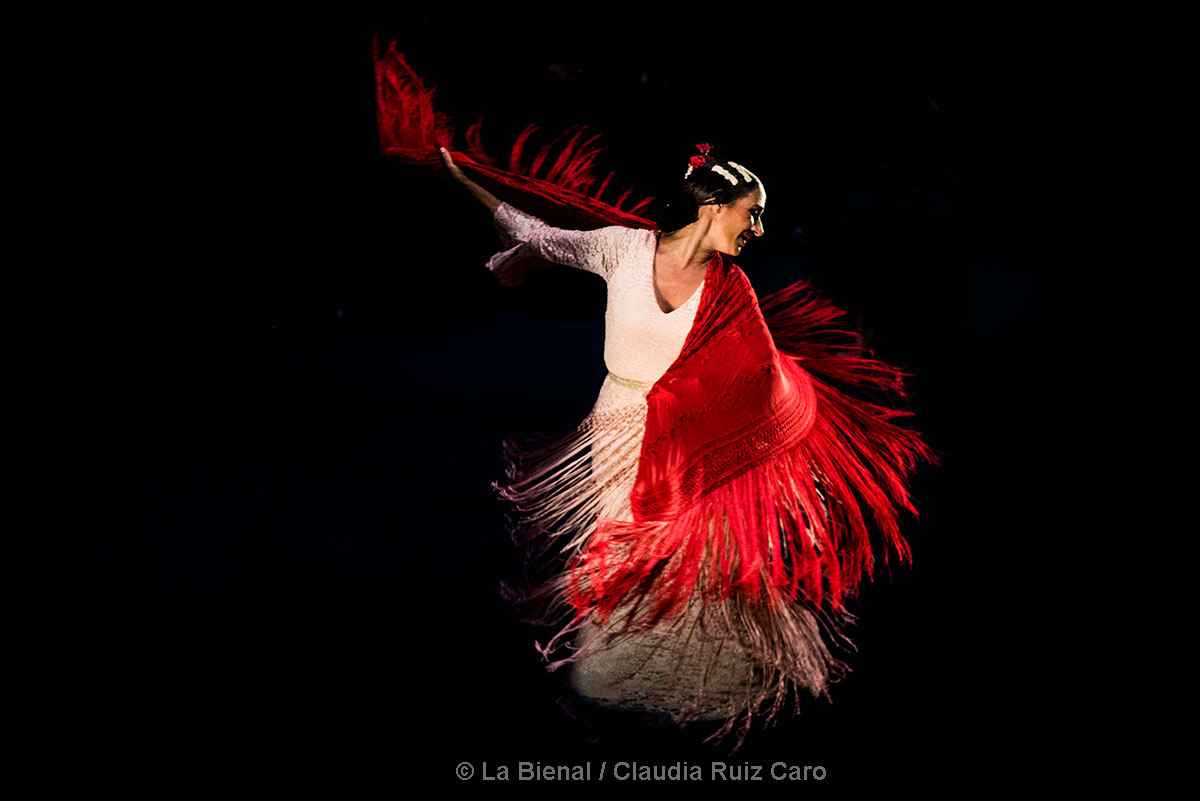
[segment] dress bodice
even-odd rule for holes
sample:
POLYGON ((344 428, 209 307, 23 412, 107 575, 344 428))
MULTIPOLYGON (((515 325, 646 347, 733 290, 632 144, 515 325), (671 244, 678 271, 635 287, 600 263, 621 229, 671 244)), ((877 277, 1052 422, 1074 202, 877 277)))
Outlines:
POLYGON ((609 275, 604 355, 606 366, 616 376, 639 382, 653 383, 664 374, 679 355, 694 321, 703 289, 703 282, 686 302, 669 313, 662 310, 657 301, 653 278, 654 261, 657 244, 656 231, 629 228, 633 242, 609 275))
POLYGON ((492 257, 487 266, 494 271, 519 258, 530 255, 596 273, 608 283, 604 356, 607 369, 618 379, 650 385, 662 376, 680 354, 696 315, 704 285, 703 281, 687 301, 671 312, 663 312, 657 301, 653 276, 658 239, 655 230, 617 226, 581 231, 556 228, 505 203, 500 203, 493 218, 507 249, 492 257))

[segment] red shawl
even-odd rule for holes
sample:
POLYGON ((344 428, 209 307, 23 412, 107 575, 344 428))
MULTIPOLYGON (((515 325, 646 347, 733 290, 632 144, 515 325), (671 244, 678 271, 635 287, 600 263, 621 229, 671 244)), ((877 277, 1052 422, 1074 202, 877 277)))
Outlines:
POLYGON ((646 626, 676 615, 697 588, 713 602, 740 592, 768 604, 800 597, 840 610, 846 594, 873 568, 873 548, 863 504, 879 532, 885 563, 890 549, 907 561, 911 553, 898 528, 896 505, 916 513, 903 482, 920 458, 936 459, 915 433, 887 421, 910 413, 851 398, 835 387, 833 381, 903 394, 903 373, 873 359, 852 355, 858 349, 855 335, 824 326, 843 314, 800 282, 768 298, 764 305, 776 312, 769 324, 744 273, 722 257, 710 267, 695 321, 679 357, 649 392, 647 425, 632 502, 634 522, 600 519, 598 530, 573 565, 573 602, 580 614, 594 608, 603 617, 631 599, 648 603, 646 626))
MULTIPOLYGON (((678 358, 650 391, 647 424, 633 497, 634 522, 600 518, 595 532, 568 565, 569 597, 579 619, 594 610, 602 620, 619 607, 633 602, 639 629, 676 616, 695 591, 714 602, 736 594, 768 604, 803 598, 838 611, 863 575, 871 576, 876 551, 912 560, 897 520, 899 506, 916 515, 905 483, 919 460, 938 461, 917 433, 890 421, 912 413, 850 397, 842 389, 896 393, 903 400, 903 372, 870 357, 854 334, 830 325, 844 313, 816 295, 804 280, 759 301, 743 271, 720 254, 710 264, 695 322, 678 358)), ((551 163, 549 145, 524 165, 521 150, 533 128, 526 129, 514 147, 508 171, 497 167, 481 150, 478 121, 466 134, 468 149, 451 153, 461 168, 513 205, 559 227, 592 228, 613 224, 653 228, 653 223, 634 214, 649 198, 622 212, 628 189, 611 205, 599 200, 612 176, 599 183, 590 171, 598 150, 578 131, 551 163)), ((441 167, 437 145, 452 145, 452 120, 432 108, 432 94, 392 46, 385 55, 375 54, 381 151, 409 162, 441 167)))

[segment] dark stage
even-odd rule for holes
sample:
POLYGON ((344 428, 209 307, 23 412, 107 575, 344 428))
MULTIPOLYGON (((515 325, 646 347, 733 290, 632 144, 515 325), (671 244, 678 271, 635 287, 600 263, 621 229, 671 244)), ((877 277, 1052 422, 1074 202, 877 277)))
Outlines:
POLYGON ((784 797, 878 797, 892 790, 955 789, 961 797, 1049 788, 1122 797, 1174 797, 1193 787, 1195 672, 1190 661, 1196 542, 1184 515, 1195 490, 1194 243, 1179 247, 1196 216, 1196 74, 1184 68, 1182 34, 1115 22, 1084 32, 1066 25, 977 27, 948 20, 754 20, 750 30, 707 20, 702 43, 683 37, 688 18, 663 15, 631 35, 614 22, 529 25, 498 14, 465 25, 444 12, 323 28, 174 23, 163 35, 72 64, 109 88, 74 97, 62 126, 46 125, 45 156, 29 202, 52 211, 12 299, 19 312, 18 524, 8 537, 6 715, 17 769, 44 791, 120 789, 128 796, 472 797, 721 791, 784 797), (804 277, 844 309, 880 358, 911 372, 911 425, 943 456, 941 467, 921 467, 913 486, 921 517, 904 521, 915 562, 879 572, 855 602, 853 674, 795 717, 751 734, 736 755, 670 732, 593 731, 557 706, 561 676, 545 672, 533 642, 546 633, 520 624, 498 591, 523 573, 490 483, 502 477, 505 436, 563 432, 587 414, 603 376, 604 282, 565 267, 535 273, 517 290, 500 286, 482 266, 499 245, 486 209, 440 175, 381 158, 375 142, 371 33, 396 40, 462 130, 483 115, 485 144, 499 158, 529 121, 552 133, 585 121, 603 135, 618 179, 652 195, 681 176, 694 142, 708 141, 760 174, 769 193, 764 236, 737 259, 761 295, 804 277), (667 782, 613 777, 621 764, 702 766, 704 778, 667 782), (517 781, 518 762, 593 767, 591 781, 517 781), (769 775, 773 764, 823 766, 824 778, 793 782, 769 775), (763 768, 760 781, 712 778, 712 762, 763 768))

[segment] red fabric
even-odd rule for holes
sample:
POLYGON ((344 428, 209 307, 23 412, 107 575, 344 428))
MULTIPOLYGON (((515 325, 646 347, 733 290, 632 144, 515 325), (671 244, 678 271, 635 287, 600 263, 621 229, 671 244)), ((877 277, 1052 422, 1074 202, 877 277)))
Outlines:
POLYGON ((904 482, 919 460, 938 461, 917 433, 889 422, 912 413, 864 401, 845 394, 835 384, 903 394, 903 372, 861 353, 856 336, 829 324, 844 313, 820 297, 803 280, 767 298, 762 306, 771 310, 770 326, 744 273, 719 253, 709 266, 697 316, 679 357, 649 392, 647 427, 632 501, 634 522, 600 518, 596 534, 571 564, 572 602, 580 615, 594 609, 604 618, 627 603, 641 610, 637 625, 647 628, 677 615, 695 590, 714 602, 737 592, 770 604, 802 597, 838 609, 863 575, 871 576, 875 550, 911 562, 910 550, 899 529, 897 506, 917 515, 904 482), (823 510, 820 493, 827 497, 828 513, 823 510))
POLYGON ((595 146, 596 136, 587 137, 586 127, 566 132, 527 157, 525 149, 538 127, 528 126, 512 147, 507 169, 499 167, 483 150, 481 142, 482 118, 465 131, 466 150, 453 150, 454 124, 449 116, 433 108, 434 88, 427 87, 392 44, 382 56, 374 42, 374 56, 377 97, 377 120, 382 154, 408 162, 444 170, 439 148, 444 145, 463 172, 501 199, 558 227, 584 230, 611 225, 645 228, 656 227, 653 222, 635 214, 654 199, 647 196, 625 210, 633 191, 626 187, 610 204, 599 199, 609 188, 613 173, 601 179, 592 171, 602 149, 595 146))
MULTIPOLYGON (((801 597, 839 609, 862 577, 871 575, 876 552, 910 561, 910 550, 899 529, 898 509, 916 514, 905 483, 920 460, 938 461, 916 433, 891 422, 912 413, 851 397, 839 387, 904 396, 902 372, 863 353, 855 335, 831 324, 843 313, 801 281, 766 298, 761 306, 747 277, 727 257, 717 254, 710 263, 696 319, 678 359, 652 388, 630 522, 600 518, 594 535, 568 566, 570 599, 579 619, 594 610, 602 619, 632 603, 637 627, 650 627, 679 613, 694 591, 716 601, 737 592, 768 604, 801 597)), ((515 143, 507 171, 481 151, 478 122, 466 132, 467 150, 451 152, 461 168, 503 199, 557 227, 589 228, 612 224, 653 228, 654 223, 635 214, 650 198, 622 211, 628 189, 613 206, 599 200, 612 176, 599 182, 591 172, 598 149, 578 130, 549 167, 553 142, 524 165, 523 151, 532 127, 515 143)), ((453 121, 432 107, 433 89, 427 89, 392 45, 384 56, 375 51, 380 146, 383 154, 441 169, 437 145, 452 146, 453 121)))

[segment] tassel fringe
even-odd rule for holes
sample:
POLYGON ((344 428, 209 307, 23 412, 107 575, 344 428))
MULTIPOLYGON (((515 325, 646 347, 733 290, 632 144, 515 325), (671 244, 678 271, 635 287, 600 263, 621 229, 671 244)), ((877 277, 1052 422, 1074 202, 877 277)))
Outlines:
POLYGON ((571 127, 527 155, 532 137, 541 129, 536 125, 528 125, 513 143, 506 170, 484 151, 481 134, 482 117, 469 127, 464 134, 466 150, 453 151, 455 124, 450 115, 434 109, 435 88, 427 86, 392 44, 381 55, 377 37, 372 44, 376 78, 377 124, 382 154, 442 170, 439 147, 445 146, 461 169, 494 182, 496 193, 515 199, 515 204, 553 225, 586 227, 619 224, 635 227, 652 227, 652 223, 636 215, 655 198, 650 195, 629 206, 633 188, 625 187, 611 204, 602 200, 614 175, 611 171, 602 180, 594 171, 596 160, 606 150, 596 144, 601 136, 588 133, 588 125, 571 127))
POLYGON ((828 699, 828 687, 850 671, 829 649, 856 650, 846 631, 855 619, 846 606, 863 577, 873 581, 877 553, 911 564, 913 553, 899 530, 898 508, 917 515, 905 481, 921 460, 939 463, 938 455, 914 432, 891 422, 912 412, 855 398, 840 389, 904 395, 902 371, 871 358, 856 335, 833 324, 844 313, 801 282, 767 298, 761 305, 782 360, 778 363, 794 386, 809 386, 816 413, 800 438, 763 457, 738 456, 748 465, 674 518, 633 520, 628 495, 636 477, 646 407, 623 411, 637 419, 592 414, 567 436, 545 445, 507 443, 508 484, 494 486, 514 507, 508 523, 513 536, 548 572, 528 591, 505 586, 505 594, 531 622, 557 630, 547 643, 536 645, 551 669, 604 657, 605 652, 632 654, 622 702, 667 711, 681 723, 718 716, 725 720, 715 740, 737 733, 737 749, 754 719, 770 724, 788 707, 799 708, 800 692, 828 699), (670 675, 647 690, 645 672, 662 674, 671 661, 670 675), (654 697, 668 687, 670 697, 654 697))
POLYGON ((848 666, 829 652, 827 640, 850 652, 855 647, 844 631, 855 619, 847 610, 823 610, 812 604, 779 598, 765 604, 733 592, 715 600, 695 596, 676 617, 649 620, 632 600, 611 610, 585 610, 577 604, 579 574, 567 566, 597 541, 597 522, 629 515, 629 490, 635 478, 645 410, 634 406, 607 413, 593 413, 566 436, 547 442, 506 440, 507 481, 492 486, 512 507, 507 521, 514 541, 528 550, 528 565, 543 572, 527 578, 531 590, 504 585, 501 594, 522 612, 524 622, 553 629, 549 641, 534 643, 551 671, 598 660, 625 665, 625 676, 614 670, 609 689, 625 707, 669 713, 680 725, 719 717, 724 723, 710 739, 721 740, 736 733, 735 751, 760 713, 770 723, 790 704, 798 709, 801 689, 815 697, 828 697, 828 686, 849 672, 848 666))

